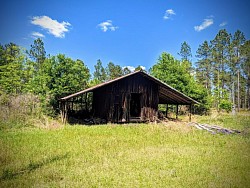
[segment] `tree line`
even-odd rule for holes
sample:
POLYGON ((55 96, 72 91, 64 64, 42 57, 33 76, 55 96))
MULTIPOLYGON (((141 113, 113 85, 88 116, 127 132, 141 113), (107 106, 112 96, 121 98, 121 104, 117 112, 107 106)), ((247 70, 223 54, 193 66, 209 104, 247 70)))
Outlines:
POLYGON ((228 33, 225 29, 221 29, 212 41, 204 41, 198 48, 195 55, 197 60, 192 67, 191 59, 192 55, 190 47, 187 42, 182 42, 180 52, 178 53, 181 57, 181 60, 177 60, 170 54, 163 52, 154 66, 150 69, 150 73, 156 77, 168 83, 177 89, 190 96, 202 103, 203 109, 208 109, 206 111, 212 107, 216 108, 218 112, 222 109, 235 112, 235 108, 239 109, 241 108, 250 109, 250 41, 245 38, 244 33, 238 30, 233 34, 228 33))
POLYGON ((250 50, 250 41, 245 39, 244 33, 238 30, 233 34, 228 33, 224 28, 218 32, 214 39, 209 42, 205 41, 200 45, 197 51, 197 55, 198 60, 196 63, 197 80, 206 88, 209 95, 214 97, 213 105, 218 109, 222 106, 232 106, 233 108, 237 107, 238 112, 240 108, 250 108, 250 58, 249 54, 250 50))
MULTIPOLYGON (((4 45, 0 45, 0 95, 20 95, 26 93, 30 93, 39 97, 44 113, 52 115, 59 112, 59 106, 58 99, 65 96, 103 82, 104 82, 132 72, 127 67, 123 68, 119 65, 115 65, 113 62, 109 62, 106 68, 103 67, 101 60, 97 60, 95 67, 95 70, 92 77, 89 69, 81 59, 73 60, 64 54, 52 55, 47 55, 46 52, 43 41, 39 38, 35 39, 29 50, 25 50, 24 48, 13 43, 9 43, 4 45)), ((139 66, 134 70, 139 70, 141 66, 139 66)))
MULTIPOLYGON (((240 31, 236 31, 232 36, 224 29, 218 32, 214 39, 209 42, 205 41, 200 45, 195 55, 197 58, 197 62, 192 62, 192 57, 191 48, 187 42, 182 42, 179 54, 181 58, 179 61, 166 51, 161 54, 155 64, 149 69, 149 73, 159 79, 201 103, 196 108, 197 112, 205 113, 212 107, 216 107, 218 111, 222 109, 231 110, 231 107, 244 108, 250 108, 250 45, 250 41, 245 39, 244 34, 240 31)), ((99 59, 94 66, 95 69, 92 76, 89 69, 81 59, 73 60, 64 54, 52 55, 47 55, 45 49, 43 41, 38 38, 33 43, 28 50, 13 43, 0 45, 0 95, 18 95, 26 93, 31 93, 39 97, 45 113, 50 114, 54 114, 58 112, 59 108, 58 99, 67 95, 84 89, 102 82, 107 81, 132 72, 126 67, 123 68, 119 65, 109 62, 105 68, 99 59)), ((139 65, 135 70, 142 69, 139 65)))

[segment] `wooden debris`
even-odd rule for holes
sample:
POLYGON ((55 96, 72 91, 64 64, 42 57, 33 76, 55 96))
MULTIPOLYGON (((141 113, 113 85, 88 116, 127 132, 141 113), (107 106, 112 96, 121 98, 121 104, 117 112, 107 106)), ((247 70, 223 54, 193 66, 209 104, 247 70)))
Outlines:
POLYGON ((202 130, 206 130, 213 134, 220 133, 224 134, 228 134, 241 133, 241 131, 234 129, 230 129, 221 127, 216 125, 201 124, 194 122, 192 122, 187 125, 192 126, 193 126, 197 128, 198 129, 202 130))

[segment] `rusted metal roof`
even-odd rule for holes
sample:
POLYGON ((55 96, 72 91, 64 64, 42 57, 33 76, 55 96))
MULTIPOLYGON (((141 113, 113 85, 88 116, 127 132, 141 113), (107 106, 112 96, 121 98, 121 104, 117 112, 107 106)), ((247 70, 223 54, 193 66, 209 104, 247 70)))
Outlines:
POLYGON ((198 102, 184 94, 165 83, 154 77, 144 72, 139 70, 134 72, 120 77, 103 83, 97 85, 84 90, 78 92, 67 96, 60 99, 61 100, 66 100, 75 97, 84 93, 91 92, 97 89, 98 88, 102 87, 115 82, 117 81, 136 74, 141 74, 151 80, 155 82, 159 85, 159 103, 166 104, 199 104, 199 102, 198 102))

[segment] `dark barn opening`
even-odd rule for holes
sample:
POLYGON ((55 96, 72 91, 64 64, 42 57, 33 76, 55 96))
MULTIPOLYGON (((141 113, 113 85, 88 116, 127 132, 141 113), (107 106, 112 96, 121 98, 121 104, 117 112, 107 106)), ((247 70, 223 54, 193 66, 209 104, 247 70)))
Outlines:
MULTIPOLYGON (((93 124, 100 124, 104 122, 120 123, 127 122, 137 122, 154 121, 159 117, 158 104, 162 104, 166 106, 166 115, 167 117, 168 105, 177 105, 177 110, 179 105, 188 105, 190 110, 189 114, 191 119, 191 106, 198 103, 198 102, 189 97, 157 79, 142 71, 137 71, 118 78, 105 82, 84 90, 62 98, 60 100, 60 105, 62 121, 65 122, 70 118, 76 117, 85 121, 86 117, 93 120, 93 124)), ((175 111, 178 115, 178 110, 175 111)))
POLYGON ((141 111, 141 93, 131 93, 130 104, 130 116, 133 117, 140 117, 141 111))

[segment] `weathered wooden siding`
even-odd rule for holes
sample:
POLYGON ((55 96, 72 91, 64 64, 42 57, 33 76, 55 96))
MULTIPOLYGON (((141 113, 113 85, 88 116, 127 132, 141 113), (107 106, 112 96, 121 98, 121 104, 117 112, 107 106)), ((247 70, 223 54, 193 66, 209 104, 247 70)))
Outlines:
POLYGON ((154 82, 146 78, 142 74, 137 74, 123 79, 100 88, 96 89, 93 93, 93 102, 94 116, 106 119, 112 122, 121 122, 123 118, 123 120, 129 121, 130 117, 130 103, 131 93, 141 93, 140 103, 141 109, 141 120, 149 120, 153 121, 157 113, 158 108, 159 92, 159 86, 154 82))

